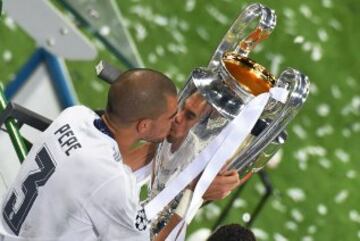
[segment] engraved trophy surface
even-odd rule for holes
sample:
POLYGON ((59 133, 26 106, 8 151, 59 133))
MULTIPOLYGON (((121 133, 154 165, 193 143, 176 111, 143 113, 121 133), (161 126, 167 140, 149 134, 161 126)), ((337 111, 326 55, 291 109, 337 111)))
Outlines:
MULTIPOLYGON (((285 128, 297 113, 304 103, 307 97, 309 89, 309 82, 307 77, 297 70, 289 68, 282 72, 278 78, 274 77, 266 68, 248 57, 255 45, 268 37, 276 25, 276 16, 274 11, 260 4, 252 4, 245 9, 234 22, 215 51, 207 67, 197 68, 193 70, 186 84, 179 95, 178 104, 178 112, 167 139, 160 144, 154 161, 150 195, 150 200, 163 190, 169 182, 175 178, 224 128, 230 121, 234 119, 253 98, 262 93, 269 92, 271 88, 278 87, 285 89, 287 93, 283 102, 270 98, 251 132, 243 142, 239 142, 237 150, 233 156, 228 156, 227 167, 237 169, 241 177, 249 173, 259 171, 277 151, 286 140, 285 128), (250 24, 258 22, 255 29, 246 34, 250 24)), ((152 222, 152 233, 157 233, 167 221, 178 203, 182 190, 179 190, 179 194, 152 222)))

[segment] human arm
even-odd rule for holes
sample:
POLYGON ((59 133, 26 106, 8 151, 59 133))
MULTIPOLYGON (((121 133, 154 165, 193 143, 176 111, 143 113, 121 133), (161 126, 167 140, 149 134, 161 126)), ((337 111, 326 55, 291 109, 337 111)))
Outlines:
POLYGON ((184 217, 192 199, 193 190, 186 188, 184 192, 182 197, 174 213, 171 217, 167 224, 156 236, 154 240, 155 241, 161 241, 165 240, 175 227, 181 222, 184 217))

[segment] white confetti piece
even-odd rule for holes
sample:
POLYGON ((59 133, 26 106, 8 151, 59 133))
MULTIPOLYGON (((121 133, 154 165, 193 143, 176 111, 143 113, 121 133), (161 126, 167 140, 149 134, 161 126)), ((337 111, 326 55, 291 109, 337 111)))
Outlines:
POLYGON ((345 128, 342 130, 342 135, 347 138, 351 136, 351 131, 349 129, 345 128))
POLYGON ((357 82, 353 77, 349 76, 346 78, 346 82, 349 87, 356 87, 357 86, 357 82))
POLYGON ((351 115, 349 114, 354 114, 356 115, 360 113, 360 96, 354 96, 351 101, 350 103, 349 103, 342 109, 341 114, 344 116, 351 115))
POLYGON ((167 26, 168 24, 168 18, 164 16, 159 15, 155 15, 153 19, 153 21, 156 25, 161 26, 167 26))
POLYGON ((168 51, 175 54, 183 54, 187 53, 187 49, 185 45, 181 45, 176 43, 169 43, 167 46, 168 51))
POLYGON ((175 78, 176 80, 176 81, 180 82, 184 82, 185 80, 185 75, 184 75, 180 73, 178 74, 177 74, 175 78))
POLYGON ((311 236, 306 236, 302 237, 301 241, 313 241, 313 237, 311 236))
POLYGON ((319 161, 319 163, 323 168, 328 169, 331 167, 331 163, 328 159, 324 158, 320 158, 319 161))
POLYGON ((5 26, 11 30, 14 31, 18 28, 17 27, 14 21, 11 17, 6 16, 4 20, 5 26))
POLYGON ((303 162, 307 161, 310 156, 314 156, 323 157, 325 156, 327 152, 325 148, 321 146, 308 146, 297 150, 294 154, 294 156, 298 161, 303 162))
POLYGON ((286 18, 293 19, 295 16, 295 12, 291 9, 286 7, 285 9, 284 7, 283 14, 284 14, 286 18))
POLYGON ((352 127, 352 131, 355 132, 360 132, 360 122, 355 122, 357 123, 353 123, 351 129, 352 127))
POLYGON ((207 30, 203 27, 197 27, 196 30, 197 33, 200 37, 201 38, 204 40, 209 40, 210 36, 207 30))
POLYGON ((294 38, 294 43, 299 44, 300 44, 304 43, 304 39, 305 40, 303 36, 301 35, 299 35, 294 38))
POLYGON ((221 210, 218 206, 213 203, 211 203, 207 205, 203 208, 204 210, 204 214, 207 220, 212 220, 219 216, 221 212, 221 210))
POLYGON ((316 110, 319 116, 324 117, 328 116, 330 112, 330 108, 328 104, 323 103, 323 104, 318 105, 316 110))
POLYGON ((321 215, 326 215, 328 211, 327 207, 323 204, 319 204, 317 208, 318 213, 321 215))
POLYGON ((165 51, 163 47, 159 45, 157 45, 155 49, 156 54, 159 56, 163 56, 165 53, 165 51))
POLYGON ((297 209, 292 209, 291 211, 291 215, 294 220, 298 222, 302 222, 304 219, 304 217, 302 213, 297 209))
POLYGON ((281 65, 284 61, 284 56, 280 54, 270 54, 266 56, 271 62, 270 68, 270 72, 276 76, 279 74, 279 70, 281 65))
POLYGON ((313 44, 310 42, 307 41, 303 43, 302 48, 305 52, 306 52, 310 51, 313 47, 313 44))
POLYGON ((285 213, 287 210, 286 206, 279 201, 280 200, 275 199, 271 202, 271 206, 274 207, 272 208, 282 213, 285 213))
POLYGON ((211 230, 206 228, 203 228, 199 229, 195 231, 191 234, 189 236, 187 239, 187 241, 200 241, 207 240, 207 239, 210 235, 211 234, 211 230))
POLYGON ((227 25, 229 23, 229 19, 228 19, 227 15, 224 14, 220 12, 217 8, 212 5, 206 5, 206 10, 209 14, 211 16, 218 22, 224 25, 227 25))
POLYGON ((326 125, 320 127, 316 130, 316 134, 318 137, 322 137, 333 134, 334 130, 334 129, 330 124, 326 124, 326 125))
POLYGON ((310 94, 312 95, 316 95, 318 93, 318 89, 317 85, 312 83, 310 86, 310 94))
POLYGON ((337 99, 341 98, 342 96, 342 94, 338 86, 332 85, 331 88, 331 92, 333 97, 337 99))
POLYGON ((358 211, 356 210, 350 210, 349 213, 349 217, 351 221, 355 222, 360 223, 360 215, 358 211))
POLYGON ((348 153, 341 149, 336 149, 335 151, 335 155, 341 162, 346 163, 350 161, 350 157, 348 153))
POLYGON ((317 229, 318 228, 314 225, 312 225, 308 227, 307 231, 309 234, 313 234, 316 233, 317 229))
POLYGON ((340 22, 336 19, 332 19, 328 22, 330 26, 334 28, 334 29, 339 31, 342 30, 342 26, 340 22))
POLYGON ((312 12, 309 6, 304 4, 300 6, 299 10, 302 15, 306 18, 311 18, 312 16, 312 12))
POLYGON ((251 220, 251 216, 249 212, 248 214, 247 212, 243 214, 242 217, 243 222, 249 222, 251 220))
POLYGON ((333 6, 333 4, 331 0, 322 0, 322 6, 326 8, 332 8, 333 6))
POLYGON ((290 230, 295 231, 298 229, 298 226, 295 222, 291 221, 287 221, 285 224, 286 229, 290 230))
POLYGON ((111 28, 109 26, 105 25, 101 27, 99 31, 99 34, 103 36, 108 36, 111 32, 111 28))
POLYGON ((322 28, 318 30, 317 33, 318 36, 321 41, 324 42, 328 41, 329 37, 325 29, 322 28))
POLYGON ((265 186, 261 183, 256 183, 255 188, 256 191, 261 195, 265 194, 265 190, 266 192, 265 186))
POLYGON ((105 88, 104 89, 104 85, 100 84, 98 80, 94 80, 90 82, 90 84, 91 88, 97 92, 101 93, 103 92, 105 88))
POLYGON ((134 26, 135 32, 135 38, 139 41, 141 42, 142 41, 147 37, 147 31, 145 27, 141 24, 140 23, 136 23, 134 26))
POLYGON ((286 192, 287 194, 293 201, 298 202, 304 201, 306 197, 304 191, 300 188, 288 188, 286 192))
POLYGON ((288 239, 286 237, 279 233, 275 233, 274 236, 274 240, 277 241, 288 241, 288 239))
POLYGON ((296 135, 298 137, 301 139, 306 139, 307 137, 307 133, 304 128, 300 125, 299 124, 295 124, 292 129, 293 131, 296 135))
POLYGON ((347 199, 349 195, 349 191, 347 190, 342 190, 338 193, 337 193, 334 199, 334 202, 338 204, 343 203, 347 199))
POLYGON ((138 4, 140 5, 135 5, 131 7, 130 6, 129 12, 132 13, 133 13, 139 17, 144 19, 148 21, 153 21, 154 15, 152 10, 151 7, 147 6, 142 5, 144 4, 138 4))
POLYGON ((247 205, 247 203, 244 199, 238 198, 234 201, 233 206, 235 208, 239 208, 246 207, 247 205))
POLYGON ((346 176, 347 178, 352 179, 356 178, 357 174, 355 170, 349 170, 348 172, 347 170, 346 176))
POLYGON ((261 229, 257 228, 251 228, 251 230, 254 234, 257 240, 268 240, 269 236, 268 233, 261 229))
POLYGON ((151 53, 149 53, 148 57, 148 61, 151 63, 156 63, 158 59, 156 55, 157 54, 151 53))
POLYGON ((3 56, 2 56, 5 63, 6 63, 10 62, 13 58, 12 52, 10 50, 6 50, 3 52, 3 56))
POLYGON ((194 0, 187 0, 185 6, 185 11, 190 12, 191 12, 195 9, 196 3, 196 1, 194 0))
POLYGON ((178 24, 179 28, 183 31, 185 31, 189 30, 189 26, 188 22, 187 22, 184 20, 180 20, 178 24))
POLYGON ((176 30, 175 30, 171 32, 172 37, 179 43, 183 43, 185 40, 185 39, 182 33, 176 30))
POLYGON ((322 51, 323 53, 321 46, 318 44, 315 45, 314 44, 312 50, 311 55, 311 59, 316 62, 320 60, 321 60, 322 56, 322 51))

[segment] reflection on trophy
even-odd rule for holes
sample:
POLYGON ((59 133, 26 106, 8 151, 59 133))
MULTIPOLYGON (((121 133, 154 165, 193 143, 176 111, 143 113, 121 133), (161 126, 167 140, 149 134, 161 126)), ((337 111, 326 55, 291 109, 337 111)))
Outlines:
MULTIPOLYGON (((269 92, 271 88, 278 87, 286 90, 286 96, 280 101, 270 97, 260 117, 243 142, 239 142, 236 150, 233 155, 228 157, 226 164, 227 168, 236 168, 242 178, 249 173, 259 171, 278 150, 286 140, 285 128, 297 113, 304 103, 307 97, 309 88, 308 78, 297 70, 289 68, 282 72, 277 79, 265 67, 247 57, 256 44, 268 37, 276 25, 276 16, 274 11, 260 4, 252 4, 245 9, 235 21, 223 38, 206 68, 197 68, 193 70, 185 86, 179 96, 179 109, 169 136, 159 147, 154 163, 150 199, 154 198, 192 162, 236 116, 240 114, 248 103, 255 97, 263 93, 269 92), (259 22, 253 31, 248 30, 250 24, 257 20, 259 22)), ((166 222, 176 206, 181 195, 181 189, 179 194, 158 216, 153 222, 153 233, 157 233, 166 222)))

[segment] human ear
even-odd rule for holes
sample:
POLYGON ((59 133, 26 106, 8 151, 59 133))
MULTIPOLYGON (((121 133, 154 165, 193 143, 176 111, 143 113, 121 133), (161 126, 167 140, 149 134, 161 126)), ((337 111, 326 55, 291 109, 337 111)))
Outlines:
POLYGON ((140 136, 147 136, 145 135, 149 132, 151 125, 151 120, 147 119, 141 119, 143 120, 139 120, 136 126, 137 129, 137 133, 138 132, 140 136))

